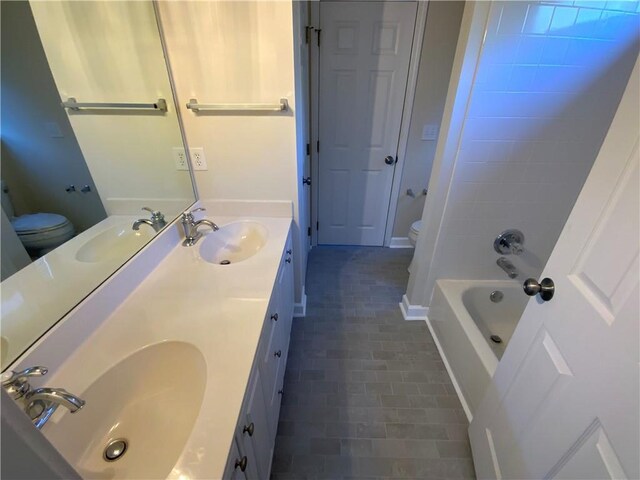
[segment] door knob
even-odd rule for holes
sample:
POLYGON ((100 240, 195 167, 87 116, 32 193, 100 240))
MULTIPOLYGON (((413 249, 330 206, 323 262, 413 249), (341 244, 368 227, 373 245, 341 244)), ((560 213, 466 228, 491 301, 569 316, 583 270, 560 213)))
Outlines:
POLYGON ((387 156, 386 156, 384 160, 387 165, 392 165, 396 162, 395 157, 389 155, 387 156))
POLYGON ((530 278, 524 281, 523 288, 525 293, 530 296, 534 296, 540 294, 541 299, 544 301, 548 301, 552 299, 554 295, 555 289, 554 281, 549 278, 545 278, 539 283, 534 278, 530 278))

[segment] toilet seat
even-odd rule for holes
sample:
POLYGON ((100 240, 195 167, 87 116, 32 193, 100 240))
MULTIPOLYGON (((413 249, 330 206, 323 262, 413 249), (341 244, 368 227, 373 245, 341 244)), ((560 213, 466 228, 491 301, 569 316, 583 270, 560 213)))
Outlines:
POLYGON ((28 214, 17 217, 11 220, 12 225, 24 247, 30 250, 39 250, 41 254, 55 248, 73 237, 75 233, 74 228, 67 218, 61 215, 49 213, 37 213, 35 214, 28 214))
POLYGON ((18 235, 50 231, 62 227, 64 224, 69 223, 66 217, 57 214, 45 213, 38 213, 34 214, 27 214, 14 218, 11 223, 18 235))

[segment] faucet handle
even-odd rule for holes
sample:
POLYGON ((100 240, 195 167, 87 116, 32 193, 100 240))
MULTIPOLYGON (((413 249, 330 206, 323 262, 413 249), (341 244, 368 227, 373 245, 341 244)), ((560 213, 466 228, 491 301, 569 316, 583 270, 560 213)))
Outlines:
POLYGON ((164 219, 164 216, 160 211, 154 210, 148 207, 142 207, 142 209, 151 213, 152 220, 155 220, 160 221, 164 219))
POLYGON ((182 215, 182 219, 185 220, 189 220, 189 221, 193 220, 193 213, 199 211, 206 211, 206 208, 200 207, 199 207, 192 210, 183 212, 182 215))
POLYGON ((0 377, 2 386, 5 390, 13 399, 17 399, 21 397, 31 389, 27 381, 29 377, 40 376, 45 376, 48 372, 48 368, 41 366, 33 366, 35 367, 30 367, 18 372, 10 371, 3 373, 0 377))

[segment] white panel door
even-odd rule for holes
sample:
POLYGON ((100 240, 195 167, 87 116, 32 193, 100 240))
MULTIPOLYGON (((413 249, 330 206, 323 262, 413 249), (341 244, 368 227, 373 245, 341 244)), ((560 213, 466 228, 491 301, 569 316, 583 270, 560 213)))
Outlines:
POLYGON ((320 7, 321 37, 319 75, 319 132, 318 243, 325 244, 383 245, 393 178, 417 6, 417 2, 321 2, 320 7), (387 155, 395 160, 390 164, 384 163, 387 155))
POLYGON ((537 297, 530 300, 469 430, 478 478, 505 478, 640 479, 639 402, 639 214, 639 101, 640 80, 637 63, 622 101, 598 157, 543 273, 555 282, 555 296, 546 304, 537 297))

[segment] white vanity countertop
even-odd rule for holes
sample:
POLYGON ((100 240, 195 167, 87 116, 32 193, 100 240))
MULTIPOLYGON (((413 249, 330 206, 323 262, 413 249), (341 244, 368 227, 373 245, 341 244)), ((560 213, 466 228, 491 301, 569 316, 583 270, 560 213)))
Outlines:
MULTIPOLYGON (((48 385, 64 386, 68 391, 80 394, 95 380, 116 364, 140 349, 159 342, 175 340, 189 343, 198 348, 205 358, 207 379, 202 405, 191 434, 179 459, 168 477, 178 479, 203 478, 222 478, 267 310, 291 222, 291 218, 255 217, 236 218, 215 216, 215 221, 220 226, 239 220, 260 222, 269 231, 266 243, 259 252, 244 261, 229 265, 210 264, 199 258, 198 250, 204 239, 193 247, 176 246, 162 262, 69 358, 47 381, 48 385)), ((48 428, 62 427, 66 413, 57 412, 43 431, 46 436, 48 428)))
POLYGON ((78 303, 78 299, 84 298, 153 237, 155 233, 146 225, 142 225, 139 232, 132 232, 131 225, 141 215, 112 215, 79 234, 54 250, 33 262, 3 281, 1 290, 2 334, 6 342, 2 357, 16 357, 54 323, 61 318, 78 303), (140 237, 139 245, 133 244, 129 251, 124 251, 103 260, 91 262, 79 261, 76 257, 82 247, 99 235, 112 229, 123 229, 140 237))

